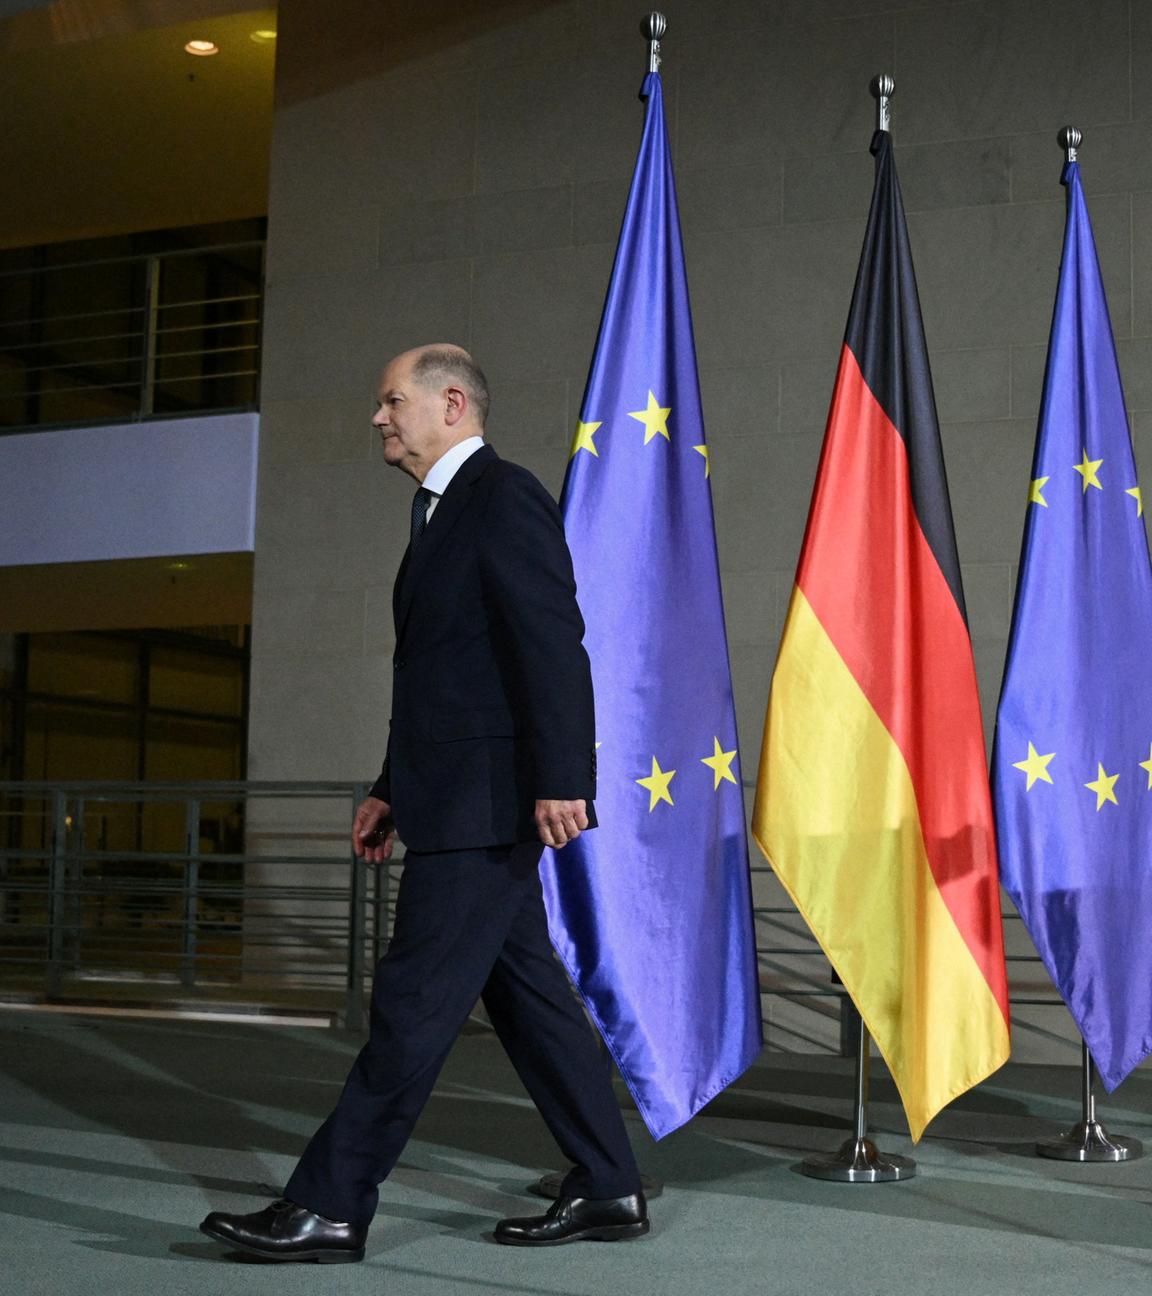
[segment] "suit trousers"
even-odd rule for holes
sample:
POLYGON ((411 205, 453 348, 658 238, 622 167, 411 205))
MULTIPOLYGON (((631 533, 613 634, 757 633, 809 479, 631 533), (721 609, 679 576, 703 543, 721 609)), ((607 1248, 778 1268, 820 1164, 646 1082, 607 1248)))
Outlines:
POLYGON ((550 943, 538 867, 542 847, 538 842, 439 852, 408 852, 397 895, 393 938, 374 972, 369 1035, 346 1079, 336 1107, 311 1138, 282 1195, 323 1216, 366 1226, 376 1213, 379 1185, 394 1167, 454 1041, 478 999, 482 1000, 498 1037, 561 1150, 574 1165, 563 1185, 565 1195, 610 1199, 639 1191, 640 1178, 605 1060, 550 943))

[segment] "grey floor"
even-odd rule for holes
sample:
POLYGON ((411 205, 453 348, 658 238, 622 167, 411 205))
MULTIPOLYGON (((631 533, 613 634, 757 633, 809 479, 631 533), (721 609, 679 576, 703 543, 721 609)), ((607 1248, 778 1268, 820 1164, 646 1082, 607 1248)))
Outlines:
MULTIPOLYGON (((849 1063, 770 1054, 687 1128, 655 1145, 630 1115, 643 1167, 667 1180, 667 1193, 652 1205, 653 1233, 640 1241, 529 1251, 497 1246, 488 1235, 494 1219, 532 1206, 523 1189, 538 1172, 557 1165, 555 1150, 491 1034, 476 1029, 461 1037, 399 1169, 385 1186, 362 1265, 274 1265, 229 1254, 195 1229, 206 1210, 257 1210, 286 1179, 306 1139, 333 1104, 360 1039, 342 1032, 296 1027, 113 1018, 0 1010, 0 1290, 7 1296, 29 1293, 404 1293, 554 1293, 561 1296, 878 1292, 1012 1296, 1152 1292, 1152 1157, 1121 1166, 1081 1166, 1042 1161, 1031 1154, 1031 1141, 1069 1123, 1078 1111, 1074 1069, 1011 1065, 944 1114, 915 1151, 922 1173, 905 1185, 835 1186, 805 1179, 794 1168, 803 1153, 835 1147, 845 1133, 851 1086, 849 1063)), ((1113 1130, 1152 1140, 1152 1077, 1141 1071, 1108 1100, 1102 1112, 1113 1130)), ((873 1123, 886 1150, 911 1152, 891 1083, 883 1076, 874 1083, 873 1123)))

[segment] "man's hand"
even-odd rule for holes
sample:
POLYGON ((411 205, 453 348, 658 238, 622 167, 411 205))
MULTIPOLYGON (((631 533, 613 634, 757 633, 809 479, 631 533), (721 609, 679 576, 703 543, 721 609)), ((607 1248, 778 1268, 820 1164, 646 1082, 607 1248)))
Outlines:
POLYGON ((564 800, 537 799, 534 818, 541 839, 547 847, 559 848, 578 837, 583 829, 588 828, 589 822, 586 812, 586 803, 584 799, 564 800))
POLYGON ((357 808, 352 829, 352 848, 357 858, 363 858, 366 863, 381 863, 391 857, 395 833, 390 804, 370 794, 357 808))

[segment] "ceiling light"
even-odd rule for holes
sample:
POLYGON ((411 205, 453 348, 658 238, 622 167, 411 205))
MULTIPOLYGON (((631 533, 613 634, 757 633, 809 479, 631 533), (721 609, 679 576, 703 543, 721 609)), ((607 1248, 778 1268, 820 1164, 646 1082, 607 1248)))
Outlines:
POLYGON ((250 34, 250 39, 257 44, 267 44, 275 41, 277 34, 276 30, 268 29, 253 30, 250 34))
POLYGON ((219 48, 214 42, 207 40, 191 40, 184 45, 185 51, 192 55, 201 56, 215 55, 219 52, 219 48))

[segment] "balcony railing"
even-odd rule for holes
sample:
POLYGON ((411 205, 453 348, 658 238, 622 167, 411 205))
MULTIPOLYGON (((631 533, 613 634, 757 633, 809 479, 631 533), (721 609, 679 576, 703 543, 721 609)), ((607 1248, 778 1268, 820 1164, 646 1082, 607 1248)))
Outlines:
MULTIPOLYGON (((387 947, 397 864, 367 865, 353 856, 348 842, 353 809, 367 792, 367 785, 335 782, 65 783, 0 781, 0 1001, 170 1005, 267 1014, 292 1010, 361 1030, 375 965, 387 947)), ((842 1052, 849 1050, 851 1023, 821 950, 791 904, 760 905, 755 910, 761 993, 769 1003, 790 1003, 827 1037, 839 1027, 842 1052)), ((1009 958, 1014 1006, 1058 1006, 1060 1001, 1027 943, 1016 940, 1009 958)), ((802 1022, 787 1033, 816 1042, 802 1022)), ((1011 928, 1019 935, 1017 916, 1007 912, 1011 928)), ((766 865, 754 864, 753 874, 769 873, 766 865)))
POLYGON ((200 1004, 264 1014, 288 1010, 362 1026, 365 986, 387 939, 390 869, 357 862, 347 842, 353 809, 367 792, 367 785, 336 783, 205 782, 180 784, 0 782, 0 997, 18 1001, 200 1004))
POLYGON ((263 297, 264 242, 254 240, 189 249, 0 271, 0 432, 257 409, 263 297))

